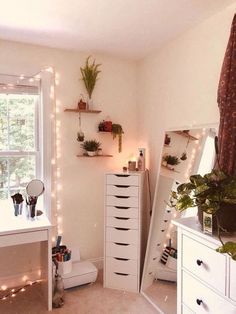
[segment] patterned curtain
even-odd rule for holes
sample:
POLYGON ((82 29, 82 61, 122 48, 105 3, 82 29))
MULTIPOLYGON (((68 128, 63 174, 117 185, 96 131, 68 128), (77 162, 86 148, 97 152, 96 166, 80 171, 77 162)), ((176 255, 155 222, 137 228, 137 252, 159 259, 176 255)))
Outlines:
POLYGON ((236 175, 236 13, 232 23, 231 32, 226 51, 222 67, 221 72, 218 90, 218 100, 217 98, 220 114, 220 122, 218 138, 219 138, 219 163, 220 169, 229 175, 236 175))

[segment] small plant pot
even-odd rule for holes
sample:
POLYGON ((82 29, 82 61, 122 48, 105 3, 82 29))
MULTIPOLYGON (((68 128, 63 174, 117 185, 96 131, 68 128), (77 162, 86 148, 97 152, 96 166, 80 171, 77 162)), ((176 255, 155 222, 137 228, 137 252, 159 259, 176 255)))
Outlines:
POLYGON ((171 165, 167 163, 167 168, 170 170, 174 170, 174 165, 171 165))
POLYGON ((95 151, 87 151, 88 156, 92 157, 97 155, 97 152, 95 151))

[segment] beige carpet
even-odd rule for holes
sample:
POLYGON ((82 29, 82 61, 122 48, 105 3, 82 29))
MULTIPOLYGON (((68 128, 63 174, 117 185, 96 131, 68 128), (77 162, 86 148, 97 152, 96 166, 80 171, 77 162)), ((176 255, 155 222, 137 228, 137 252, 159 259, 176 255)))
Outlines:
MULTIPOLYGON (((139 294, 131 293, 110 289, 104 289, 102 285, 101 274, 100 275, 98 281, 94 284, 70 289, 65 292, 65 303, 62 309, 53 309, 52 314, 153 314, 158 312, 139 294)), ((20 293, 14 298, 9 299, 11 300, 0 301, 0 314, 37 314, 50 313, 45 309, 45 304, 40 294, 40 290, 38 286, 33 286, 28 288, 26 292, 20 293)))

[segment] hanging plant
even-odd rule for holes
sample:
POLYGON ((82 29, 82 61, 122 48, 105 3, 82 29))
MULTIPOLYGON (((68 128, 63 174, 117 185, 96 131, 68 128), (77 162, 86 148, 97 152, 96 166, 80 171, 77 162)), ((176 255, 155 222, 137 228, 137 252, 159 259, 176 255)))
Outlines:
POLYGON ((121 125, 119 124, 112 124, 112 131, 113 139, 117 138, 115 137, 118 136, 118 152, 120 153, 122 150, 122 134, 124 133, 121 125))
POLYGON ((90 100, 92 95, 97 79, 98 79, 98 75, 101 71, 97 69, 102 65, 100 64, 95 64, 95 60, 91 63, 89 63, 89 60, 91 56, 89 56, 86 60, 85 66, 82 68, 81 66, 80 70, 82 75, 82 79, 85 85, 85 87, 89 96, 90 100))

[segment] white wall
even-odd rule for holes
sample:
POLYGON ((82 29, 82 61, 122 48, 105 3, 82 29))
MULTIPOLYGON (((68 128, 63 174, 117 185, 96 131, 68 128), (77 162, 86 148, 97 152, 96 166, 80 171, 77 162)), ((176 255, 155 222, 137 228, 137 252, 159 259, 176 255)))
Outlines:
POLYGON ((147 146, 150 158, 148 160, 151 171, 152 190, 154 189, 155 181, 158 165, 160 161, 160 153, 163 141, 163 130, 189 128, 196 125, 210 124, 218 122, 219 117, 217 103, 217 89, 221 67, 228 39, 231 24, 235 11, 236 5, 233 5, 194 28, 190 30, 164 47, 157 53, 139 62, 138 69, 138 97, 139 119, 140 145, 147 146))
MULTIPOLYGON (((129 158, 130 153, 137 153, 137 122, 136 99, 136 64, 130 61, 99 55, 91 54, 96 58, 97 62, 102 63, 100 77, 94 92, 93 97, 96 106, 103 111, 98 115, 82 115, 82 127, 87 138, 98 138, 103 144, 104 151, 113 154, 114 158, 80 159, 75 156, 79 151, 79 144, 76 140, 79 123, 77 113, 64 113, 64 108, 76 107, 81 92, 86 93, 81 80, 80 66, 84 65, 85 60, 89 53, 80 53, 4 41, 0 41, 0 73, 33 75, 48 65, 53 66, 58 74, 59 84, 56 88, 56 97, 60 104, 58 118, 60 129, 60 141, 61 157, 58 161, 58 166, 62 175, 58 180, 62 188, 58 197, 61 207, 63 242, 69 246, 78 246, 81 250, 81 257, 85 259, 103 257, 103 231, 104 173, 113 168, 122 167, 129 158), (114 121, 122 125, 125 133, 123 137, 123 152, 118 154, 118 140, 113 141, 111 134, 97 135, 97 124, 108 116, 114 121)), ((29 269, 33 268, 28 260, 29 269)), ((16 265, 15 271, 21 270, 16 265)))

